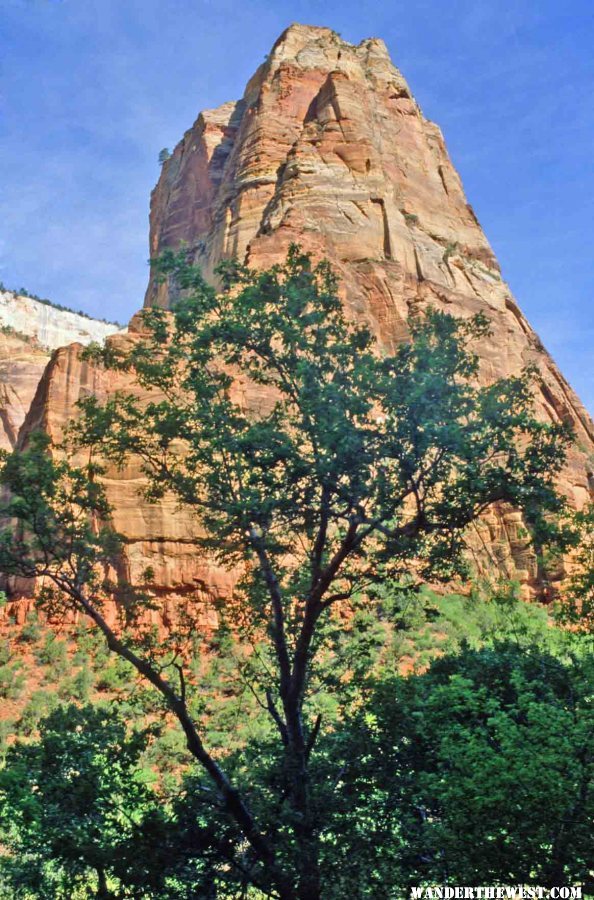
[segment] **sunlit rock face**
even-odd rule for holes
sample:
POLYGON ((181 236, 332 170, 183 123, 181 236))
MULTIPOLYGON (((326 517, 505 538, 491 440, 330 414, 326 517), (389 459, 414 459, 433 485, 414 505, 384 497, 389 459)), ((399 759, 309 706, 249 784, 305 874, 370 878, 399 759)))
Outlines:
MULTIPOLYGON (((291 241, 331 261, 340 276, 345 301, 352 314, 371 322, 381 342, 391 348, 405 333, 410 311, 433 306, 463 317, 482 311, 490 318, 494 334, 480 346, 483 381, 519 372, 526 364, 537 363, 544 379, 538 403, 546 419, 571 421, 585 453, 594 451, 594 427, 585 409, 535 335, 501 276, 499 265, 467 199, 459 177, 450 161, 439 126, 425 119, 403 77, 391 61, 382 40, 369 39, 356 46, 344 42, 330 29, 293 25, 279 38, 269 57, 252 78, 242 100, 201 114, 165 164, 151 201, 151 255, 185 242, 209 276, 219 259, 233 255, 260 268, 282 260, 291 241)), ((588 488, 582 453, 571 461, 570 494, 579 504, 587 498, 588 488)), ((145 304, 168 305, 168 288, 150 279, 145 304)))
MULTIPOLYGON (((464 318, 483 311, 490 319, 493 334, 479 346, 482 382, 519 372, 526 364, 536 364, 543 376, 536 403, 544 420, 571 422, 577 437, 560 485, 577 506, 589 498, 588 473, 594 453, 594 428, 584 408, 542 346, 501 277, 499 266, 468 201, 437 126, 425 119, 401 73, 393 66, 382 40, 371 39, 353 47, 328 29, 295 25, 283 33, 246 88, 243 99, 201 113, 167 161, 151 198, 150 255, 186 243, 209 279, 219 259, 233 256, 261 268, 282 260, 291 241, 330 261, 340 277, 345 304, 352 317, 369 321, 382 345, 391 349, 406 333, 409 313, 433 306, 464 318)), ((124 570, 137 579, 148 565, 155 571, 154 589, 172 609, 181 597, 226 594, 231 577, 197 556, 191 544, 195 526, 187 513, 176 510, 173 501, 149 506, 137 495, 143 481, 133 465, 128 471, 110 473, 108 488, 114 508, 114 524, 128 538, 124 570)), ((72 412, 77 398, 93 391, 104 397, 121 385, 121 376, 97 372, 80 360, 80 348, 74 345, 55 354, 42 381, 23 433, 40 426, 56 435, 72 412)), ((539 576, 517 512, 499 509, 476 527, 474 543, 481 566, 520 578, 528 593, 538 589, 539 576)), ((169 305, 169 289, 151 277, 144 305, 169 305)), ((136 318, 127 334, 109 340, 136 341, 140 324, 136 318)))
POLYGON ((118 330, 118 326, 92 319, 65 309, 61 309, 15 292, 0 290, 0 448, 10 450, 16 445, 19 431, 53 350, 73 341, 88 344, 94 341, 101 342, 109 335, 118 330))
POLYGON ((118 331, 121 327, 116 324, 95 319, 67 309, 9 291, 0 291, 0 326, 9 328, 34 341, 41 347, 50 351, 75 341, 87 346, 91 342, 103 342, 106 337, 118 331))

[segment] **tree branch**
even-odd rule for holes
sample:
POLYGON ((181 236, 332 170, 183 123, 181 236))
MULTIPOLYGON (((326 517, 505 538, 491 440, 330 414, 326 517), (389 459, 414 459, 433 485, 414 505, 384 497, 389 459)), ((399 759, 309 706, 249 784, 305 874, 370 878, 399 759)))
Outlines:
POLYGON ((289 689, 291 674, 290 662, 286 639, 284 615, 281 589, 267 554, 262 540, 253 526, 250 526, 249 533, 250 542, 257 555, 271 601, 273 616, 273 640, 279 665, 280 677, 280 689, 281 697, 285 697, 289 689))
MULTIPOLYGON (((210 775, 221 794, 225 808, 234 820, 259 859, 274 873, 273 878, 283 892, 288 889, 288 883, 283 873, 278 870, 273 851, 266 838, 260 831, 252 814, 236 788, 204 746, 189 713, 183 697, 177 695, 167 680, 161 677, 148 662, 140 657, 117 637, 99 611, 81 590, 75 588, 55 574, 51 576, 55 583, 77 603, 98 627, 103 634, 110 650, 126 660, 159 691, 178 720, 185 734, 188 748, 190 752, 210 775)), ((290 897, 290 892, 282 895, 290 897)))

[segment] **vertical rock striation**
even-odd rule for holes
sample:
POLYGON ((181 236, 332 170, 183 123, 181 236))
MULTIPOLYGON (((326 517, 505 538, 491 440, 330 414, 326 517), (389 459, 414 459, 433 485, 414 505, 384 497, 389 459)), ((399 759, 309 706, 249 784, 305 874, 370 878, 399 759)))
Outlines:
MULTIPOLYGON (((544 420, 570 422, 577 435, 560 485, 578 507, 589 497, 588 472, 594 458, 594 425, 528 323, 501 277, 499 266, 463 190, 438 127, 425 118, 381 40, 369 39, 354 47, 329 29, 292 25, 282 35, 248 84, 243 99, 201 113, 164 166, 150 205, 150 255, 185 243, 210 279, 220 259, 233 256, 260 268, 282 260, 291 242, 298 242, 317 257, 328 257, 340 277, 345 304, 352 316, 370 322, 381 344, 391 349, 406 333, 409 314, 433 306, 464 318, 482 311, 491 320, 493 336, 479 346, 482 382, 516 373, 531 363, 542 373, 537 405, 544 420)), ((111 473, 108 486, 115 509, 115 525, 128 537, 126 566, 136 578, 146 565, 155 569, 155 589, 171 601, 196 590, 207 595, 228 589, 228 577, 193 555, 191 520, 168 503, 150 507, 138 499, 139 473, 132 467, 124 473, 111 473)), ((91 390, 107 394, 119 385, 114 374, 93 372, 80 362, 77 346, 58 351, 47 369, 24 430, 40 425, 54 433, 72 413, 75 399, 91 390)), ((537 573, 516 511, 499 510, 480 523, 475 542, 503 573, 517 575, 528 586, 536 587, 537 573)), ((168 305, 171 299, 168 287, 151 277, 144 305, 168 305)), ((140 324, 133 319, 128 337, 111 340, 134 340, 140 324)))

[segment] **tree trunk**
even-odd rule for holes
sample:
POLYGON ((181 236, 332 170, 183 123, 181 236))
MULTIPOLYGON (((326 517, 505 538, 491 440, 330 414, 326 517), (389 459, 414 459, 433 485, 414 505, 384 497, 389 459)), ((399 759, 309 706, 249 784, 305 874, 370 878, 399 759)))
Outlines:
POLYGON ((297 868, 297 889, 296 894, 299 900, 320 900, 321 894, 319 862, 319 838, 315 821, 312 814, 307 753, 305 747, 301 747, 296 751, 290 752, 289 773, 293 811, 296 815, 295 835, 298 847, 297 868))
POLYGON ((317 839, 312 846, 302 857, 302 862, 298 888, 298 896, 299 900, 320 900, 321 896, 321 890, 317 839))
POLYGON ((98 881, 98 887, 96 895, 97 900, 110 900, 113 896, 107 885, 107 881, 105 871, 102 867, 97 867, 98 881))

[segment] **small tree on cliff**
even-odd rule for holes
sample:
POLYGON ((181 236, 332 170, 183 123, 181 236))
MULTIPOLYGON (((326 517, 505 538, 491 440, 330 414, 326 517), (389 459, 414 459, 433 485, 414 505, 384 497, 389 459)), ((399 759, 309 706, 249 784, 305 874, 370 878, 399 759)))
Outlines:
POLYGON ((49 460, 45 438, 5 460, 1 478, 11 494, 4 513, 19 522, 1 537, 0 563, 4 572, 46 578, 46 602, 83 611, 100 627, 111 649, 129 661, 160 693, 184 730, 189 751, 214 781, 220 806, 240 837, 232 863, 244 881, 281 898, 319 898, 325 886, 318 859, 325 813, 311 766, 323 720, 310 712, 313 677, 333 609, 359 595, 379 577, 397 580, 447 579, 464 573, 464 533, 470 523, 495 502, 506 501, 523 509, 540 541, 546 528, 545 515, 561 507, 553 485, 568 437, 562 428, 537 422, 532 412, 531 373, 475 388, 478 362, 469 345, 489 330, 481 316, 463 322, 436 311, 411 323, 411 338, 391 354, 380 352, 367 328, 346 322, 331 269, 292 248, 285 265, 257 273, 234 263, 220 267, 221 290, 213 289, 183 255, 166 254, 161 268, 178 286, 182 298, 171 313, 156 309, 145 311, 146 335, 124 355, 111 346, 95 355, 104 365, 130 373, 141 389, 118 394, 103 404, 92 396, 82 404, 82 419, 76 429, 78 443, 117 465, 140 459, 150 501, 169 493, 194 511, 204 537, 196 539, 197 552, 207 552, 224 565, 243 571, 228 610, 239 609, 236 627, 270 643, 269 661, 252 687, 276 737, 276 749, 267 784, 251 782, 249 769, 237 784, 205 744, 201 716, 192 712, 190 697, 200 681, 188 667, 179 629, 160 643, 139 625, 132 637, 124 628, 146 601, 131 590, 123 592, 124 626, 111 626, 102 614, 102 598, 115 589, 106 576, 118 553, 114 536, 104 524, 109 517, 92 462, 85 470, 49 460))

